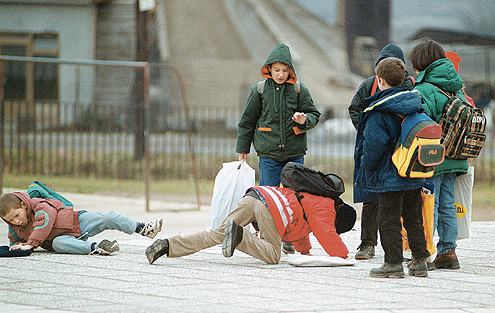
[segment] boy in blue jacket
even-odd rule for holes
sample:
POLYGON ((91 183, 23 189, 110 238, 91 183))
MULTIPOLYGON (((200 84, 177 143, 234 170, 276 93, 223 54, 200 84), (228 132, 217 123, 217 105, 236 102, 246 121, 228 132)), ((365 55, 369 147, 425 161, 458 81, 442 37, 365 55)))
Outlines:
POLYGON ((430 255, 426 248, 422 216, 422 208, 421 189, 426 180, 417 178, 413 179, 399 176, 396 168, 393 164, 391 158, 400 136, 402 119, 406 116, 422 110, 421 97, 418 92, 409 90, 405 87, 401 87, 405 76, 405 66, 403 61, 397 58, 390 57, 379 62, 375 69, 380 91, 365 100, 368 106, 360 117, 356 141, 354 180, 354 187, 363 194, 372 193, 379 193, 379 229, 381 244, 385 253, 383 266, 371 269, 370 276, 384 278, 391 277, 404 278, 401 232, 402 228, 401 217, 408 234, 409 244, 412 251, 413 260, 409 270, 409 275, 414 276, 427 277, 427 271, 426 258, 430 255))

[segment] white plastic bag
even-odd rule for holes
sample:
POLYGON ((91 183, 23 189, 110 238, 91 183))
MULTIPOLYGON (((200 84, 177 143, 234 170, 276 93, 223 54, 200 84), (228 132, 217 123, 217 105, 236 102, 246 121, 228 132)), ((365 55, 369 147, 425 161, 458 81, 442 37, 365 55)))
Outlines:
POLYGON ((226 217, 236 208, 238 203, 242 198, 248 188, 255 186, 255 170, 249 166, 245 160, 241 161, 236 161, 228 163, 223 163, 223 167, 216 176, 208 222, 208 229, 219 227, 226 217))
POLYGON ((458 226, 458 233, 457 240, 469 238, 470 234, 470 228, 472 212, 472 192, 474 180, 474 167, 470 166, 467 173, 456 177, 454 189, 455 205, 457 210, 458 226))

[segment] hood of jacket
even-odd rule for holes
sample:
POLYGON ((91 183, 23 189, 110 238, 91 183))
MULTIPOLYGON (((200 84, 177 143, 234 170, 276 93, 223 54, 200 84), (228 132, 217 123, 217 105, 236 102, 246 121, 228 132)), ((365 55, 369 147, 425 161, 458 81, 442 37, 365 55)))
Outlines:
POLYGON ((266 60, 261 70, 262 76, 266 78, 272 78, 271 74, 268 68, 269 65, 278 62, 289 66, 289 76, 286 82, 289 83, 294 84, 297 80, 294 68, 292 63, 292 59, 289 47, 281 42, 274 48, 266 60))
POLYGON ((370 103, 370 104, 363 112, 379 111, 389 113, 394 113, 402 116, 406 116, 422 110, 420 91, 415 90, 411 91, 406 87, 394 87, 381 91, 374 95, 365 99, 365 102, 370 103))
MULTIPOLYGON (((28 194, 23 192, 13 192, 14 196, 15 195, 26 205, 27 209, 27 213, 26 215, 28 219, 28 221, 33 219, 34 215, 34 207, 31 203, 30 198, 28 194)), ((14 227, 19 227, 15 225, 14 225, 2 218, 9 226, 14 227)))
POLYGON ((424 82, 430 83, 437 86, 445 91, 450 92, 456 92, 460 90, 463 86, 463 82, 461 76, 457 73, 453 64, 449 59, 445 58, 433 62, 425 70, 418 73, 415 85, 424 82))
POLYGON ((401 59, 405 64, 404 54, 401 48, 397 45, 393 43, 389 43, 382 49, 375 63, 375 67, 382 59, 389 57, 393 57, 401 59))

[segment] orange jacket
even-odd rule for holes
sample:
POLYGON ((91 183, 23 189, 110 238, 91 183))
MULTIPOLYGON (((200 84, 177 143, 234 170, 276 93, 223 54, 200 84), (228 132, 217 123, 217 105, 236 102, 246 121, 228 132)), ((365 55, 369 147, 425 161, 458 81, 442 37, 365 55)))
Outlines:
POLYGON ((347 258, 348 252, 347 248, 336 231, 335 224, 335 214, 334 201, 329 198, 309 194, 303 192, 299 193, 302 199, 298 200, 295 191, 285 188, 262 186, 250 188, 256 191, 269 210, 273 217, 279 233, 284 242, 292 242, 296 251, 308 255, 311 248, 311 245, 308 234, 312 232, 326 252, 331 256, 347 258))
POLYGON ((78 216, 79 212, 75 212, 72 207, 66 207, 60 200, 52 199, 30 198, 28 194, 23 192, 13 192, 27 207, 27 213, 28 223, 24 226, 18 226, 9 223, 9 238, 12 245, 19 242, 24 242, 36 248, 40 246, 48 250, 52 250, 51 244, 53 239, 60 235, 72 235, 77 237, 81 235, 80 226, 78 216))

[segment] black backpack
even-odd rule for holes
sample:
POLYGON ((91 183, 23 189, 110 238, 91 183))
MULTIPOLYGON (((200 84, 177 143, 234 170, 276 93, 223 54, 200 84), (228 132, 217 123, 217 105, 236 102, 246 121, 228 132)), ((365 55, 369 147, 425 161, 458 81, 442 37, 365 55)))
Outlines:
POLYGON ((283 168, 281 172, 281 182, 284 187, 295 191, 299 201, 302 196, 297 193, 301 192, 305 192, 313 195, 327 197, 334 200, 336 213, 335 226, 338 234, 344 233, 352 229, 356 220, 356 212, 353 207, 345 203, 340 199, 340 195, 344 193, 345 189, 343 180, 338 176, 334 174, 326 174, 309 168, 301 164, 293 162, 288 162, 283 168))

